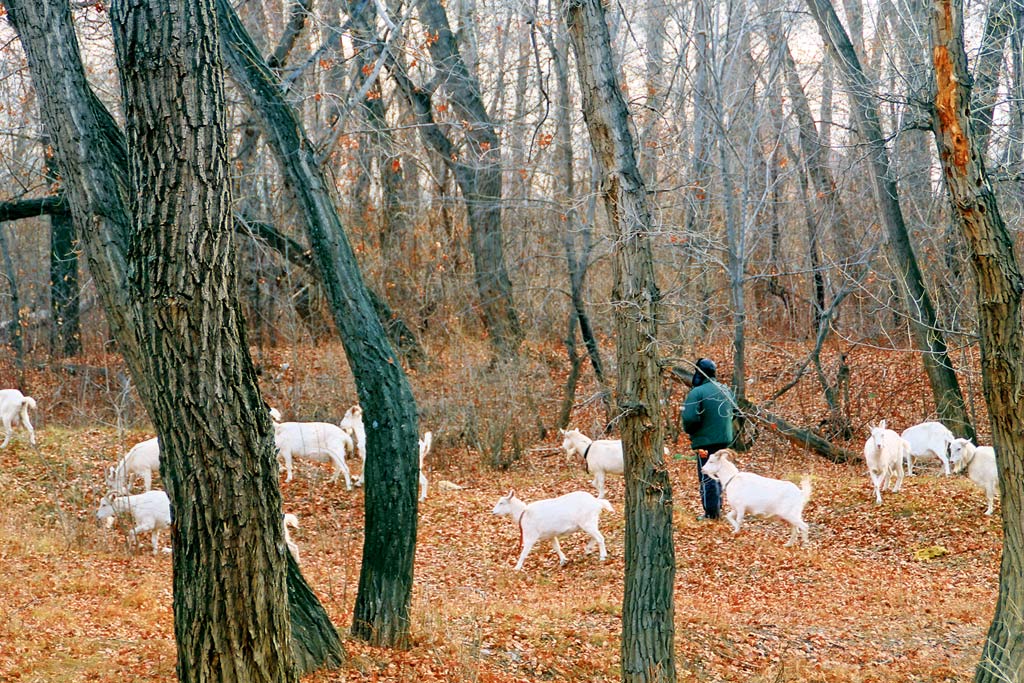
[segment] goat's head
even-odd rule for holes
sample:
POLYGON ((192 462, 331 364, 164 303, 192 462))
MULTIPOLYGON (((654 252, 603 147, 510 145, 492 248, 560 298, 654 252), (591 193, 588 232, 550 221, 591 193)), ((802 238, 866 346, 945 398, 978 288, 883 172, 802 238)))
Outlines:
POLYGON ((881 448, 883 443, 886 430, 886 420, 882 420, 876 425, 869 425, 870 433, 876 450, 881 448))
POLYGON ((97 520, 104 522, 104 526, 108 528, 112 526, 116 512, 112 503, 114 495, 109 493, 101 499, 99 507, 96 514, 97 520))
POLYGON ((511 502, 515 497, 515 493, 514 489, 510 489, 509 493, 505 496, 501 497, 493 509, 492 514, 501 516, 502 515, 511 515, 513 512, 511 502))
POLYGON ((701 468, 701 471, 705 474, 717 478, 721 470, 724 463, 728 462, 728 458, 733 452, 729 449, 722 449, 712 454, 701 468))
POLYGON ((563 436, 562 449, 565 451, 567 460, 571 460, 574 455, 578 455, 582 457, 582 452, 577 448, 577 443, 582 435, 578 429, 564 430, 559 429, 559 433, 563 436))
POLYGON ((956 438, 949 445, 949 456, 952 472, 958 473, 964 470, 970 463, 973 458, 976 448, 968 439, 962 438, 956 438))

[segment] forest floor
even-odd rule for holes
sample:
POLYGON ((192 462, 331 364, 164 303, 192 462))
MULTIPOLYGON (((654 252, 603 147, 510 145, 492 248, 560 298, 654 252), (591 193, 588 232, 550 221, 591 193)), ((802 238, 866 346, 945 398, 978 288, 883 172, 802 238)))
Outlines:
MULTIPOLYGON (((924 463, 898 494, 887 494, 877 507, 862 463, 839 465, 765 439, 737 458, 740 469, 792 480, 811 473, 815 490, 804 514, 812 529, 808 547, 784 548, 789 529, 783 522, 750 517, 736 537, 725 522, 700 522, 695 466, 683 441, 670 444, 669 464, 675 499, 676 576, 675 613, 677 663, 680 681, 828 682, 963 681, 971 679, 995 605, 1001 545, 999 514, 984 516, 984 496, 965 477, 944 477, 937 463, 924 463)), ((551 432, 504 472, 483 466, 480 455, 464 446, 449 446, 436 430, 435 452, 428 458, 429 496, 420 509, 413 609, 414 647, 402 653, 372 648, 346 637, 347 662, 341 670, 313 674, 304 681, 617 681, 623 573, 623 481, 613 477, 607 494, 616 511, 601 518, 609 555, 605 563, 583 553, 586 537, 577 534, 562 544, 571 561, 561 568, 548 543, 536 545, 522 572, 513 571, 520 535, 510 520, 490 514, 496 500, 513 487, 526 501, 592 488, 580 465, 554 453, 561 440, 551 432), (462 485, 462 490, 444 490, 442 479, 462 485)), ((93 517, 103 489, 103 472, 129 444, 153 434, 139 431, 120 436, 112 427, 68 428, 51 424, 39 432, 39 450, 30 448, 22 431, 0 455, 0 682, 175 680, 170 556, 129 549, 122 528, 100 529, 93 517)), ((294 481, 282 485, 286 511, 297 514, 302 528, 292 534, 302 551, 302 570, 343 634, 351 622, 362 548, 363 492, 327 483, 328 469, 300 460, 294 481)), ((884 396, 884 386, 857 385, 856 392, 884 396)), ((914 366, 905 353, 885 367, 914 366)))

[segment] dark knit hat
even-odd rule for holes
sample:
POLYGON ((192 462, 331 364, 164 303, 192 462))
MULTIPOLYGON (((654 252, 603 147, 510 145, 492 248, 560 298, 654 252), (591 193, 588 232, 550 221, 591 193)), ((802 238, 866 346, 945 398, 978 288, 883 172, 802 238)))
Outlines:
POLYGON ((710 358, 700 358, 695 365, 695 370, 692 383, 693 387, 700 386, 707 379, 715 378, 717 369, 716 365, 710 358))

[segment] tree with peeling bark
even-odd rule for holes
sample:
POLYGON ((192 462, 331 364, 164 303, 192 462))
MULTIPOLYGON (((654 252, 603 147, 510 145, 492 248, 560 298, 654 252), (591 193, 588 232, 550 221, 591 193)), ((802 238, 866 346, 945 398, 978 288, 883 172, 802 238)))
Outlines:
POLYGON ((955 217, 969 249, 978 295, 981 358, 984 392, 993 431, 1001 495, 1003 540, 998 599, 994 616, 975 675, 975 683, 992 683, 1024 680, 1024 445, 1019 437, 1024 429, 1024 403, 1020 400, 1019 389, 1024 383, 1024 324, 1021 313, 1024 279, 1014 249, 1014 240, 1002 218, 997 200, 986 172, 985 156, 988 122, 982 121, 983 136, 975 135, 972 117, 971 78, 964 49, 962 0, 932 0, 930 15, 935 91, 932 125, 946 187, 955 217))
POLYGON ((619 86, 604 9, 600 0, 566 0, 563 9, 576 56, 585 120, 601 174, 601 194, 615 245, 613 294, 618 370, 617 403, 622 434, 626 496, 625 581, 622 616, 621 670, 623 682, 675 682, 673 591, 675 571, 672 516, 672 490, 662 451, 663 438, 660 405, 660 377, 657 355, 657 324, 660 295, 655 281, 650 238, 651 218, 646 188, 638 168, 629 112, 619 86))
POLYGON ((238 315, 230 238, 223 234, 227 198, 223 125, 217 108, 219 68, 211 50, 210 19, 198 20, 195 6, 164 15, 148 13, 137 5, 117 7, 121 49, 129 49, 160 21, 169 42, 190 20, 204 27, 203 60, 186 57, 201 46, 185 40, 174 49, 156 40, 139 48, 160 58, 133 64, 125 73, 135 158, 130 172, 125 137, 87 83, 68 3, 55 0, 36 2, 4 1, 25 50, 45 127, 51 132, 54 154, 77 231, 114 334, 146 406, 167 448, 163 474, 176 511, 175 599, 182 680, 290 680, 298 674, 341 662, 341 644, 323 609, 284 548, 273 442, 238 315), (170 127, 152 118, 165 111, 170 120, 184 120, 183 102, 189 102, 189 126, 170 127), (189 197, 205 199, 186 211, 179 202, 189 197), (144 260, 154 254, 161 270, 150 272, 144 260), (230 652, 217 644, 226 640, 240 645, 230 652), (153 300, 138 301, 143 292, 160 293, 153 300), (128 212, 129 196, 139 213, 137 219, 128 212), (158 170, 146 163, 163 159, 166 163, 158 170), (189 97, 171 98, 190 85, 189 97), (194 242, 203 248, 179 252, 194 242), (202 279, 187 278, 192 267, 202 279), (190 152, 179 159, 176 148, 190 152), (154 81, 164 87, 146 89, 154 81))

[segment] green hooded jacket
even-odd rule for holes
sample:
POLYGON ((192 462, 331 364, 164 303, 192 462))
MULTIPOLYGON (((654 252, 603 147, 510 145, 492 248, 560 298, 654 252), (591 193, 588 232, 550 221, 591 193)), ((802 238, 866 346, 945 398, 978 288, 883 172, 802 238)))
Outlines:
POLYGON ((735 400, 730 390, 722 384, 712 379, 692 389, 686 397, 682 411, 683 430, 690 436, 692 448, 696 449, 719 444, 731 444, 733 440, 733 421, 735 400))

